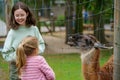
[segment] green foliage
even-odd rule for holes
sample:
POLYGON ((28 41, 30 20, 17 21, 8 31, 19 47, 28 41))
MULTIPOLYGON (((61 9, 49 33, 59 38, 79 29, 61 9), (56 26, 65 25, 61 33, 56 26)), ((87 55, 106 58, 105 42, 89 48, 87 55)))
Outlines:
POLYGON ((65 24, 65 16, 63 15, 59 15, 57 18, 57 20, 55 20, 55 25, 58 26, 64 26, 65 24))
POLYGON ((5 9, 4 4, 5 6, 4 1, 5 0, 0 0, 0 19, 3 20, 4 20, 5 16, 5 10, 4 12, 5 9))
POLYGON ((113 13, 114 9, 113 11, 114 0, 108 0, 110 1, 106 0, 83 0, 83 7, 85 7, 85 9, 93 13, 95 14, 93 15, 101 14, 105 15, 104 16, 105 23, 109 23, 111 18, 113 19, 113 17, 114 13, 113 15, 114 11, 113 13))

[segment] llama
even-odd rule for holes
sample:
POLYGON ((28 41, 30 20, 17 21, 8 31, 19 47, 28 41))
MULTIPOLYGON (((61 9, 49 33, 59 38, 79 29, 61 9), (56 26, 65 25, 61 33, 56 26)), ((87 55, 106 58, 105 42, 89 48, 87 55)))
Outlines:
POLYGON ((81 57, 82 66, 82 70, 84 78, 84 80, 113 80, 113 54, 106 63, 101 67, 100 66, 99 60, 100 56, 100 48, 109 48, 107 47, 101 46, 101 44, 99 42, 94 36, 90 35, 81 35, 75 34, 77 35, 71 35, 73 36, 69 38, 70 42, 73 42, 69 44, 72 46, 74 42, 74 46, 75 45, 80 47, 81 54, 80 58, 81 57))

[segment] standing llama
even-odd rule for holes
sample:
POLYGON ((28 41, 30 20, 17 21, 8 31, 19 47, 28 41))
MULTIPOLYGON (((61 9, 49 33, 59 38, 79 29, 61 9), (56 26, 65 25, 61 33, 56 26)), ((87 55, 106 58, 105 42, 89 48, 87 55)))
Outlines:
POLYGON ((100 58, 100 48, 109 48, 107 47, 101 46, 101 44, 99 42, 94 36, 90 35, 79 35, 75 34, 77 35, 73 35, 69 37, 69 41, 71 42, 67 43, 72 46, 72 45, 76 46, 75 45, 79 47, 81 52, 80 51, 81 55, 80 58, 81 56, 82 66, 82 70, 84 78, 84 80, 113 80, 113 54, 106 63, 101 67, 100 66, 99 60, 100 58))

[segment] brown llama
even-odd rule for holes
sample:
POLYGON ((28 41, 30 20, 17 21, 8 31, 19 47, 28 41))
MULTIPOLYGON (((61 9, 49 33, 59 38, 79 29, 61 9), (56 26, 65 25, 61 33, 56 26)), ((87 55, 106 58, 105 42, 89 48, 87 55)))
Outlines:
POLYGON ((91 35, 78 35, 80 36, 76 35, 71 35, 73 36, 68 39, 73 43, 71 44, 69 45, 71 45, 74 43, 76 43, 73 45, 75 45, 79 46, 81 53, 81 54, 82 70, 84 78, 84 80, 113 80, 113 54, 106 63, 101 67, 100 66, 99 60, 100 58, 100 48, 109 48, 107 47, 101 46, 101 45, 95 37, 91 35), (76 41, 76 42, 72 42, 72 41, 76 41))

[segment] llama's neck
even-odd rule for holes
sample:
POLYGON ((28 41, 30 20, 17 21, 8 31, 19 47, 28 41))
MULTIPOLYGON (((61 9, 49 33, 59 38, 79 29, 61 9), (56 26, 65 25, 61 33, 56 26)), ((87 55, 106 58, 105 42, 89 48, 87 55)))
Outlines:
POLYGON ((86 63, 87 64, 91 62, 91 60, 93 57, 95 53, 95 51, 98 49, 93 48, 92 49, 86 52, 81 53, 81 59, 82 63, 86 63))

